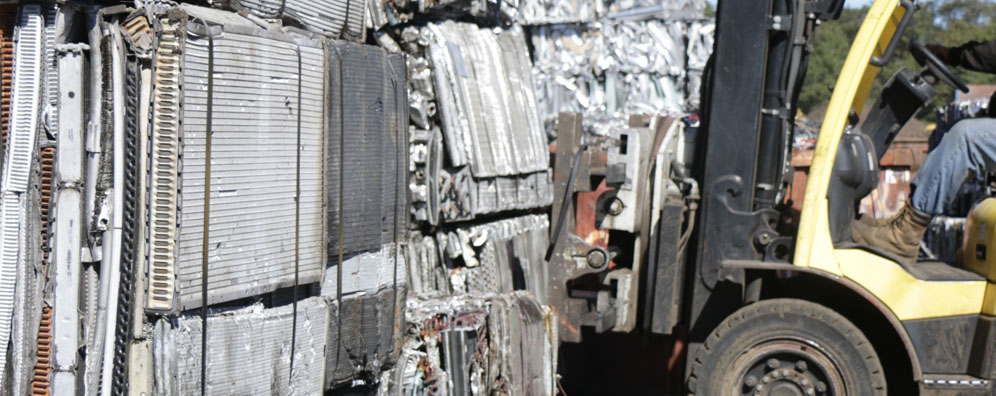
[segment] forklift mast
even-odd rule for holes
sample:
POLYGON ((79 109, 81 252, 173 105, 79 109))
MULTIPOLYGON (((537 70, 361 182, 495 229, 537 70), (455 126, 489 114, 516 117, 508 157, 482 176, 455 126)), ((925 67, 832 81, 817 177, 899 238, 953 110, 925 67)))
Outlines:
POLYGON ((715 50, 705 73, 702 110, 703 132, 697 142, 695 175, 703 191, 694 247, 689 253, 689 291, 687 307, 691 342, 699 341, 726 317, 740 307, 748 286, 743 271, 720 270, 723 262, 740 260, 784 262, 792 258, 793 238, 778 233, 779 207, 786 186, 785 179, 797 101, 805 74, 808 56, 816 29, 822 21, 839 18, 844 0, 771 0, 767 7, 759 7, 756 2, 736 1, 720 1, 717 8, 715 50))

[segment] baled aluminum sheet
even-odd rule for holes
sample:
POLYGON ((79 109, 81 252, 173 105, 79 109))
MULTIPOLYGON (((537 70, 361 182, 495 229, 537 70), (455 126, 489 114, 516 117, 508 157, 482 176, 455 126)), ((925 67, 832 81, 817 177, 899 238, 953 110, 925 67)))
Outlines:
POLYGON ((202 254, 204 233, 205 171, 209 38, 196 33, 195 19, 222 24, 223 33, 214 38, 214 61, 209 238, 207 242, 209 265, 209 304, 263 293, 294 284, 295 260, 299 268, 299 283, 309 283, 320 279, 324 265, 323 147, 324 57, 321 43, 294 39, 247 26, 233 14, 185 5, 184 9, 191 14, 183 53, 182 172, 177 264, 180 310, 201 306, 202 254), (295 237, 300 245, 299 256, 295 258, 295 237), (295 225, 296 204, 300 211, 295 225), (299 182, 300 196, 294 197, 299 182))
POLYGON ((286 18, 294 20, 310 30, 320 33, 332 38, 338 38, 349 39, 361 42, 365 40, 366 0, 233 0, 235 8, 247 10, 253 14, 265 18, 286 18))
POLYGON ((326 388, 340 387, 356 379, 365 379, 372 381, 380 376, 382 371, 392 368, 399 358, 401 345, 401 325, 406 299, 406 288, 402 284, 396 289, 386 288, 375 293, 357 294, 342 298, 341 302, 334 299, 330 300, 331 317, 328 329, 328 346, 326 354, 325 371, 326 388))
MULTIPOLYGON (((386 289, 395 289, 405 286, 407 277, 406 266, 406 258, 403 251, 393 244, 389 244, 374 252, 367 252, 351 257, 343 262, 341 271, 342 296, 363 295, 373 294, 386 289)), ((328 298, 336 298, 339 294, 339 268, 337 264, 328 266, 320 291, 321 295, 328 298)))
MULTIPOLYGON (((296 339, 291 352, 291 338, 294 313, 290 304, 274 308, 265 308, 259 304, 244 308, 210 315, 208 319, 207 346, 207 395, 321 395, 329 321, 329 305, 324 298, 314 297, 299 301, 297 306, 296 339), (294 372, 289 371, 293 352, 294 372)), ((202 320, 200 316, 190 315, 176 318, 171 321, 163 320, 158 323, 154 341, 154 359, 157 387, 166 394, 201 394, 202 320)))
POLYGON ((327 184, 329 205, 327 255, 331 263, 339 261, 340 244, 344 260, 357 254, 378 249, 385 244, 403 241, 408 225, 408 105, 405 95, 407 87, 406 69, 402 55, 389 55, 381 48, 344 42, 330 43, 328 72, 330 84, 328 114, 327 184))
POLYGON ((534 61, 534 73, 542 118, 549 127, 559 112, 584 113, 586 120, 617 117, 624 118, 630 114, 682 113, 696 110, 702 69, 712 50, 711 35, 714 24, 701 19, 684 19, 668 20, 666 16, 659 13, 639 14, 634 11, 588 25, 547 25, 531 27, 534 61))
POLYGON ((41 98, 44 52, 43 32, 44 22, 41 7, 37 4, 27 4, 20 7, 20 15, 15 31, 17 39, 14 58, 14 79, 12 85, 12 103, 10 117, 9 143, 4 158, 2 184, 0 192, 0 357, 0 384, 5 383, 5 374, 13 372, 12 382, 16 394, 28 373, 23 370, 24 353, 21 349, 35 337, 25 337, 22 331, 29 318, 24 317, 25 306, 30 305, 32 291, 24 287, 34 285, 27 277, 28 253, 25 241, 30 230, 28 208, 30 199, 27 193, 34 159, 38 128, 38 114, 41 98), (8 347, 13 340, 13 369, 7 367, 8 347))
POLYGON ((535 104, 526 48, 521 32, 509 31, 499 33, 467 24, 445 22, 427 26, 422 34, 428 41, 427 53, 432 62, 437 104, 441 117, 445 143, 452 167, 469 164, 475 178, 503 176, 540 171, 548 166, 546 143, 538 117, 534 115, 535 104))
POLYGON ((448 291, 457 294, 468 293, 474 295, 481 295, 510 292, 514 290, 529 290, 542 302, 546 302, 548 279, 544 254, 548 243, 549 221, 546 215, 529 215, 500 220, 471 227, 437 232, 435 242, 439 256, 413 255, 410 272, 426 278, 438 268, 448 272, 448 285, 425 288, 429 292, 448 291))

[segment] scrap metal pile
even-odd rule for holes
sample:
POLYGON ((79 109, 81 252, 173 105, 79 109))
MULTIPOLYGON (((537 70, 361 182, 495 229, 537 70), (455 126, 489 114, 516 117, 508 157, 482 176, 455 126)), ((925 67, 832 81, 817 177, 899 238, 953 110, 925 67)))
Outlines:
MULTIPOLYGON (((289 2, 283 9, 286 25, 259 15, 248 0, 239 4, 248 14, 187 4, 150 3, 139 7, 27 3, 3 7, 3 37, 17 37, 15 50, 4 54, 3 89, 13 107, 4 111, 4 150, 0 287, 3 298, 0 380, 4 394, 266 394, 322 394, 325 390, 376 379, 399 358, 407 276, 403 250, 408 234, 408 133, 407 74, 404 58, 373 46, 333 38, 362 38, 362 18, 314 19, 307 2, 289 2)), ((321 3, 332 11, 351 3, 321 3)))
MULTIPOLYGON (((555 135, 557 112, 574 111, 604 124, 584 126, 587 136, 610 159, 600 172, 620 182, 619 202, 635 207, 652 204, 631 181, 648 176, 647 160, 657 157, 656 173, 671 174, 671 150, 684 144, 681 130, 663 119, 629 128, 630 115, 683 114, 694 106, 695 81, 711 49, 711 24, 702 18, 703 1, 491 1, 267 0, 91 2, 0 2, 0 78, 3 140, 0 159, 0 395, 184 395, 188 394, 313 395, 355 387, 374 388, 386 395, 556 394, 557 350, 565 323, 579 324, 579 313, 567 309, 564 274, 550 270, 552 230, 567 176, 555 176, 574 155, 552 157, 554 145, 578 150, 555 135), (654 136, 665 136, 661 152, 650 153, 654 136)), ((611 281, 637 282, 638 265, 617 267, 604 243, 597 246, 611 281)), ((620 291, 619 312, 601 319, 632 330, 634 288, 620 291)), ((634 232, 644 227, 633 210, 604 219, 607 228, 634 232)))
POLYGON ((530 27, 534 52, 537 92, 544 122, 550 127, 560 112, 582 113, 590 119, 619 118, 631 114, 680 113, 697 109, 703 69, 711 52, 714 24, 702 19, 701 13, 673 13, 678 17, 660 18, 668 13, 657 5, 631 10, 627 13, 617 12, 595 22, 542 25, 530 27))

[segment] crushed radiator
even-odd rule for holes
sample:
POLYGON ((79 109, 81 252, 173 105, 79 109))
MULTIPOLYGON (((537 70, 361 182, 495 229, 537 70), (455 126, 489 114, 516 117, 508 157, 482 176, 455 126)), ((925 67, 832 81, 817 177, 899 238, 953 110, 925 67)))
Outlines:
POLYGON ((183 9, 189 14, 181 59, 182 153, 178 153, 183 172, 176 201, 181 202, 175 256, 180 310, 201 306, 202 250, 208 249, 208 303, 223 302, 276 290, 293 284, 296 264, 299 268, 299 283, 309 283, 320 279, 324 263, 323 242, 322 113, 325 65, 322 43, 266 32, 246 20, 216 10, 184 5, 183 9), (209 145, 206 132, 210 117, 210 195, 204 194, 208 173, 205 158, 209 145), (204 229, 205 208, 209 207, 208 229, 204 229), (214 70, 214 79, 207 78, 211 66, 214 70), (296 256, 295 245, 301 246, 296 256))
MULTIPOLYGON (((330 306, 325 299, 316 297, 303 300, 297 304, 296 339, 291 351, 291 334, 294 312, 290 305, 273 308, 265 308, 258 304, 244 308, 214 313, 208 318, 206 391, 211 394, 268 395, 321 395, 323 387, 322 382, 325 350, 328 344, 326 329, 329 325, 330 306), (290 360, 294 359, 294 373, 290 372, 290 360)), ((201 353, 202 321, 200 317, 184 315, 171 320, 163 319, 156 323, 153 351, 155 366, 155 382, 159 394, 201 394, 201 353)))

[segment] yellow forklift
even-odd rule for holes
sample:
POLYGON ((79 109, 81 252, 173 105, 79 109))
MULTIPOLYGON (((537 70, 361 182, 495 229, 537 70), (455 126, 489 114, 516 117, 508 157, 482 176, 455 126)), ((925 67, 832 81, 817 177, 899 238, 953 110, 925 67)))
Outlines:
MULTIPOLYGON (((916 40, 902 37, 917 8, 910 0, 875 0, 867 11, 838 78, 817 140, 806 187, 800 217, 795 227, 784 228, 786 179, 796 104, 816 30, 824 22, 839 18, 844 0, 725 0, 718 3, 714 52, 703 77, 702 124, 694 143, 695 161, 690 177, 698 187, 641 219, 661 219, 644 228, 645 267, 640 269, 640 320, 646 333, 674 334, 686 328, 688 348, 684 383, 688 394, 709 396, 750 395, 996 395, 996 260, 990 255, 996 247, 996 200, 983 201, 970 213, 961 263, 919 262, 912 264, 874 248, 855 244, 848 234, 860 200, 878 185, 880 161, 901 128, 929 103, 940 83, 968 91, 964 83, 916 40), (865 104, 877 74, 899 48, 908 46, 923 67, 920 71, 901 69, 892 75, 870 107, 865 104)), ((555 185, 568 199, 555 206, 554 246, 559 248, 551 260, 551 301, 558 312, 563 340, 580 342, 579 326, 594 326, 598 332, 609 329, 620 313, 606 308, 626 299, 618 296, 580 304, 582 293, 557 291, 580 284, 575 277, 597 273, 622 257, 578 232, 583 226, 583 196, 603 194, 587 206, 606 209, 588 213, 597 220, 625 213, 625 205, 589 179, 600 171, 589 164, 603 157, 579 142, 580 121, 561 117, 556 170, 555 185), (578 206, 575 216, 565 206, 578 206)), ((613 171, 611 164, 602 167, 608 181, 613 171)), ((651 184, 670 176, 647 177, 651 184)))
POLYGON ((837 80, 816 145, 795 237, 779 234, 772 209, 784 168, 786 129, 766 127, 790 119, 799 74, 804 74, 804 61, 790 47, 808 44, 807 30, 819 24, 820 12, 831 19, 843 5, 833 1, 773 2, 770 8, 734 1, 720 2, 715 57, 709 80, 704 148, 702 215, 689 301, 691 349, 688 358, 687 383, 690 393, 698 395, 993 395, 996 372, 996 259, 986 255, 996 241, 996 200, 986 200, 970 213, 961 263, 921 262, 910 264, 868 246, 855 245, 849 238, 849 224, 855 220, 857 203, 878 185, 880 160, 900 129, 934 97, 933 84, 946 83, 967 92, 965 83, 913 38, 908 46, 924 68, 918 72, 900 68, 888 81, 870 109, 864 106, 876 76, 896 50, 917 6, 908 0, 876 0, 868 10, 837 80), (748 65, 748 69, 722 68, 731 64, 748 65), (730 149, 754 155, 728 155, 730 149), (753 43, 767 43, 767 51, 753 43), (736 162, 753 158, 753 164, 736 162))

